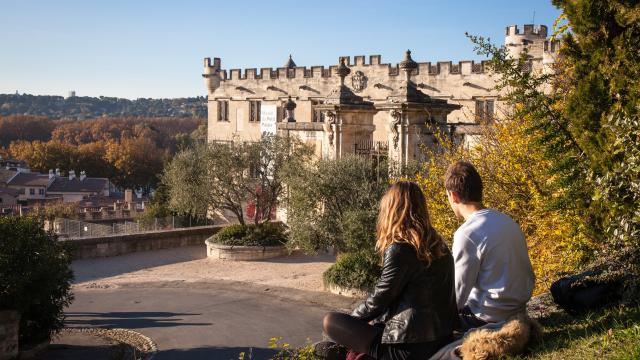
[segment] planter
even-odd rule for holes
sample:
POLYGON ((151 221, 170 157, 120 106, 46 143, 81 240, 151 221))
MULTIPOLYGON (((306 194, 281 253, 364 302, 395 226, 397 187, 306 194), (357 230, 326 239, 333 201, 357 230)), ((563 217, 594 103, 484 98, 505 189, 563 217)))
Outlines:
POLYGON ((368 293, 364 291, 358 289, 341 287, 341 286, 334 284, 325 284, 325 290, 327 290, 334 294, 355 298, 362 298, 367 297, 368 293))
POLYGON ((14 359, 18 356, 19 350, 18 343, 20 315, 17 311, 9 310, 0 311, 0 360, 14 359))
POLYGON ((288 254, 287 248, 284 246, 243 246, 225 245, 214 243, 209 239, 205 240, 208 258, 239 261, 258 260, 266 259, 284 256, 288 254))

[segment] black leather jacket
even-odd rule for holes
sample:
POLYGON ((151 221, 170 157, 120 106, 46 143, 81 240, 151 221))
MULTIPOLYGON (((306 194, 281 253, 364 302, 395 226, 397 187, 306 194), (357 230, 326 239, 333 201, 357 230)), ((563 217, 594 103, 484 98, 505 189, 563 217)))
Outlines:
POLYGON ((373 292, 353 311, 352 316, 368 321, 374 320, 384 322, 384 330, 382 336, 382 343, 418 343, 440 340, 451 335, 458 316, 456 302, 454 284, 454 264, 452 255, 447 248, 445 255, 432 261, 430 266, 419 260, 413 247, 407 243, 396 242, 385 250, 381 277, 377 283, 373 292))

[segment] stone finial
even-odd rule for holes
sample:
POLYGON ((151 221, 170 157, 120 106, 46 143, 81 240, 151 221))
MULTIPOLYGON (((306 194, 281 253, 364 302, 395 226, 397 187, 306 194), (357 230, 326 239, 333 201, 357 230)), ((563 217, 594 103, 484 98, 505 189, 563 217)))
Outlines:
POLYGON ((288 99, 284 106, 286 110, 293 110, 297 107, 296 103, 292 100, 291 96, 288 96, 288 99))
POLYGON ((287 68, 295 68, 297 66, 295 62, 293 61, 292 56, 290 53, 288 61, 285 63, 284 67, 287 68))
POLYGON ((402 69, 406 71, 407 69, 411 70, 416 69, 418 68, 418 64, 412 59, 410 50, 406 50, 404 59, 399 65, 400 69, 402 69))
POLYGON ((287 122, 296 122, 294 114, 294 111, 297 106, 295 102, 292 99, 290 95, 288 99, 284 105, 285 113, 285 117, 284 121, 287 122))
POLYGON ((341 58, 340 60, 340 64, 336 70, 336 74, 341 77, 340 78, 340 85, 343 86, 345 77, 349 75, 351 73, 351 69, 345 65, 345 58, 341 58))

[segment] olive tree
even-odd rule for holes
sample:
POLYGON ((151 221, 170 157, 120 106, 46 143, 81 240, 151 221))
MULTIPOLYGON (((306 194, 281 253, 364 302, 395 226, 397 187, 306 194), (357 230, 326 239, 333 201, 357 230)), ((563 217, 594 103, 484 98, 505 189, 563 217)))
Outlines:
POLYGON ((287 167, 300 167, 312 157, 312 149, 295 137, 284 137, 272 135, 266 135, 256 142, 212 142, 184 150, 177 154, 165 169, 162 179, 168 190, 169 207, 175 211, 196 216, 204 216, 211 211, 230 211, 242 226, 246 224, 246 205, 250 203, 255 205, 254 224, 269 220, 284 192, 282 177, 283 170, 287 167))
POLYGON ((373 248, 376 219, 380 199, 388 187, 390 179, 386 163, 376 164, 366 158, 353 155, 334 160, 321 159, 297 168, 289 168, 285 178, 289 193, 287 211, 287 221, 290 228, 290 245, 312 252, 332 247, 340 252, 353 252, 373 248), (380 172, 377 167, 383 168, 380 172))

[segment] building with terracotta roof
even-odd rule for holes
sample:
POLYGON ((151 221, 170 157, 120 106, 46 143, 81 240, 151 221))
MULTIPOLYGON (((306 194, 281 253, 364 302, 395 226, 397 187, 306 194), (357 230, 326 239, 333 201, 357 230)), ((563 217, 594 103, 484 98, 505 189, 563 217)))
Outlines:
POLYGON ((41 202, 45 201, 47 189, 54 180, 45 174, 26 172, 19 172, 7 182, 7 187, 16 190, 21 191, 18 200, 24 203, 33 202, 41 202))
POLYGON ((106 178, 88 178, 83 170, 77 178, 75 172, 71 170, 68 177, 57 176, 53 175, 53 181, 46 190, 47 198, 61 198, 63 202, 78 202, 91 197, 100 196, 108 197, 110 194, 110 181, 106 178))

